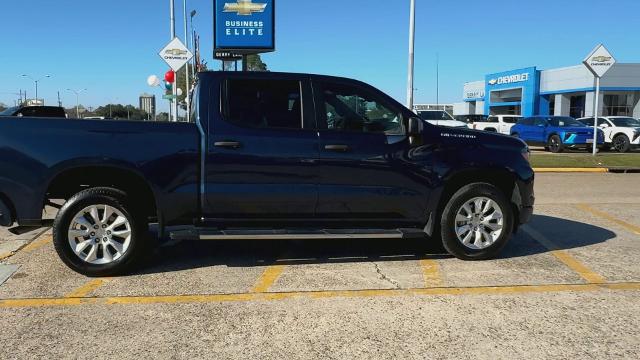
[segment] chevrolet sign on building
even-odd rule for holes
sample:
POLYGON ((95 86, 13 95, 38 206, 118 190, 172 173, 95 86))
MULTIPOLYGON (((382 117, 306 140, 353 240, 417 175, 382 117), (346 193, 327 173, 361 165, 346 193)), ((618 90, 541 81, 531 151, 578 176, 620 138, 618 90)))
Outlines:
POLYGON ((454 115, 519 115, 523 116, 546 115, 571 116, 576 118, 592 116, 597 104, 598 114, 605 116, 626 116, 640 118, 640 63, 620 63, 603 47, 598 47, 584 60, 584 64, 551 69, 541 70, 536 67, 523 68, 485 75, 483 79, 464 83, 463 94, 463 102, 454 104, 454 115), (597 96, 594 76, 601 76, 600 96, 597 96))
POLYGON ((214 50, 216 54, 228 53, 235 54, 251 54, 275 51, 275 0, 214 0, 214 50))

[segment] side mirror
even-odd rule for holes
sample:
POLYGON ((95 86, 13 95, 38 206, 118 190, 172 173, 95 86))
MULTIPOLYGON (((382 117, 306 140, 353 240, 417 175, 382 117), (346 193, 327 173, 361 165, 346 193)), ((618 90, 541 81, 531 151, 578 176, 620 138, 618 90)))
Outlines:
POLYGON ((417 117, 412 117, 408 119, 407 129, 407 133, 409 140, 410 145, 415 146, 422 145, 423 141, 422 134, 424 130, 424 123, 422 119, 417 117))
POLYGON ((419 136, 423 133, 424 129, 424 124, 422 119, 415 117, 411 117, 408 121, 408 127, 407 134, 410 136, 419 136))
POLYGON ((603 123, 598 126, 601 128, 607 128, 610 126, 606 123, 603 123))

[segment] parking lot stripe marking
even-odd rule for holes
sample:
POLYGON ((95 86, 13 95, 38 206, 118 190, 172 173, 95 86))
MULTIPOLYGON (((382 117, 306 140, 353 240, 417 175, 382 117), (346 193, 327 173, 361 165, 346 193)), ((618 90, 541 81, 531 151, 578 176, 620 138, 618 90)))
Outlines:
POLYGON ((423 259, 419 261, 422 270, 426 288, 427 287, 434 287, 442 285, 442 280, 440 274, 439 264, 438 264, 437 260, 429 259, 423 259))
POLYGON ((640 227, 619 219, 605 212, 595 209, 591 207, 586 204, 577 204, 576 207, 582 210, 605 219, 616 224, 621 226, 626 229, 640 236, 640 227))
POLYGON ((603 284, 602 286, 608 289, 613 290, 640 290, 640 283, 609 283, 607 284, 603 284))
POLYGON ((596 284, 601 284, 606 282, 605 278, 591 270, 568 253, 568 252, 560 250, 556 250, 551 252, 552 254, 571 269, 576 272, 584 279, 589 283, 596 284))
POLYGON ((13 252, 9 252, 5 253, 1 253, 0 256, 0 260, 3 260, 10 257, 15 253, 13 252))
POLYGON ((296 298, 318 299, 339 297, 348 298, 386 297, 405 296, 449 296, 472 295, 508 295, 534 293, 574 292, 590 292, 603 290, 620 291, 640 291, 640 283, 634 282, 630 283, 582 284, 521 285, 509 286, 453 287, 402 289, 339 290, 335 291, 312 291, 290 292, 257 293, 221 294, 195 295, 158 296, 137 296, 82 298, 53 298, 31 299, 10 299, 0 300, 0 308, 50 307, 61 306, 74 306, 95 304, 104 305, 181 304, 190 303, 210 303, 233 302, 262 301, 275 301, 296 298))
POLYGON ((66 298, 83 298, 104 284, 108 279, 105 278, 101 279, 95 279, 86 283, 82 286, 78 288, 64 296, 66 298))
POLYGON ((541 173, 597 173, 605 173, 609 172, 609 168, 533 168, 534 172, 541 173))
POLYGON ((545 236, 536 230, 525 224, 521 229, 535 240, 537 241, 550 251, 553 256, 554 256, 572 270, 580 275, 585 280, 589 283, 596 284, 601 284, 606 282, 606 279, 602 276, 591 270, 567 252, 559 249, 559 247, 545 236))
POLYGON ((255 293, 260 293, 267 292, 271 286, 275 283, 282 273, 284 271, 285 265, 272 265, 267 267, 251 291, 255 293))
POLYGON ((33 241, 24 247, 23 247, 21 251, 26 252, 30 252, 38 249, 52 242, 52 237, 50 236, 45 236, 41 238, 33 241))

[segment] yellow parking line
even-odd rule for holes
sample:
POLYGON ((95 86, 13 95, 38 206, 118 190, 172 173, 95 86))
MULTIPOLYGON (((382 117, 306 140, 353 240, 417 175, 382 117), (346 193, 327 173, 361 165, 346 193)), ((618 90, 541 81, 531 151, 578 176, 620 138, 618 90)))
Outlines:
POLYGON ((541 173, 597 173, 606 173, 609 171, 608 168, 533 168, 534 172, 541 173))
POLYGON ((52 242, 52 236, 49 235, 33 241, 24 247, 23 247, 21 251, 28 252, 30 252, 38 249, 52 242))
POLYGON ((442 285, 442 280, 440 276, 440 272, 439 265, 437 260, 429 259, 423 259, 419 261, 422 271, 424 279, 425 285, 427 287, 434 287, 442 285))
POLYGON ((86 283, 82 286, 78 288, 64 296, 66 298, 83 298, 104 284, 109 279, 103 278, 105 279, 95 279, 86 283))
POLYGON ((508 295, 534 293, 575 292, 591 292, 603 290, 622 291, 640 291, 640 283, 634 282, 627 283, 581 284, 522 285, 510 286, 454 287, 403 289, 342 290, 338 291, 312 291, 268 293, 213 294, 201 295, 151 296, 135 296, 88 298, 8 299, 0 300, 0 308, 48 307, 61 306, 75 306, 92 304, 111 305, 170 304, 193 303, 239 302, 256 301, 275 301, 296 298, 318 299, 329 298, 360 298, 406 296, 449 296, 472 295, 508 295))
POLYGON ((284 270, 285 265, 272 265, 267 267, 253 288, 251 292, 258 293, 267 292, 270 288, 280 276, 284 270))
POLYGON ((15 252, 7 252, 5 253, 1 253, 0 256, 0 260, 3 260, 12 256, 15 252))
POLYGON ((567 252, 563 250, 559 250, 558 246, 541 233, 527 225, 524 225, 522 230, 549 250, 553 256, 554 256, 572 270, 580 275, 583 279, 592 284, 599 284, 607 282, 605 278, 593 271, 573 257, 567 252))
POLYGON ((582 210, 605 219, 616 224, 621 226, 626 229, 640 236, 640 226, 637 226, 616 218, 605 212, 598 210, 594 209, 586 204, 577 204, 576 207, 582 210))

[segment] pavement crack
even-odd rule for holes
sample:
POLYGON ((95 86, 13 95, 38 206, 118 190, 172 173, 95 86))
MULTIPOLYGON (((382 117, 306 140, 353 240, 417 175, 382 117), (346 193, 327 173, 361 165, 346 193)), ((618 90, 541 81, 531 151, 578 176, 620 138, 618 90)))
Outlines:
POLYGON ((399 283, 395 280, 389 277, 383 273, 379 266, 376 262, 371 262, 374 266, 376 271, 380 278, 381 279, 388 282, 393 285, 395 289, 401 289, 401 287, 399 283))

